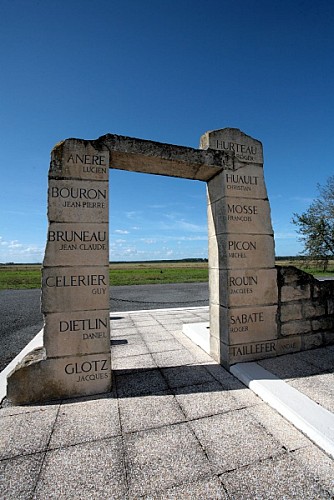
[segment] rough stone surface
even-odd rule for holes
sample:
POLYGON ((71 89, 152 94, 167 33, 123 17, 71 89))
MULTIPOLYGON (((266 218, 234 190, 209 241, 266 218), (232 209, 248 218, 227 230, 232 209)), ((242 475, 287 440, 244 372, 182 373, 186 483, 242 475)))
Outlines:
POLYGON ((59 399, 85 395, 97 394, 110 391, 111 385, 110 351, 106 353, 94 354, 84 356, 52 358, 46 358, 45 354, 38 352, 36 356, 30 355, 11 373, 8 379, 8 389, 7 394, 9 399, 15 404, 22 404, 59 399))
POLYGON ((283 447, 268 433, 264 433, 262 428, 256 420, 251 417, 246 410, 236 410, 225 414, 213 416, 190 422, 191 426, 207 454, 209 459, 213 465, 215 473, 222 473, 226 471, 248 465, 256 461, 275 456, 283 453, 283 447))
POLYGON ((237 499, 273 498, 301 498, 311 500, 318 498, 330 498, 317 484, 315 479, 293 463, 293 458, 286 456, 270 458, 258 464, 253 465, 243 471, 239 470, 224 474, 221 479, 230 497, 237 499))

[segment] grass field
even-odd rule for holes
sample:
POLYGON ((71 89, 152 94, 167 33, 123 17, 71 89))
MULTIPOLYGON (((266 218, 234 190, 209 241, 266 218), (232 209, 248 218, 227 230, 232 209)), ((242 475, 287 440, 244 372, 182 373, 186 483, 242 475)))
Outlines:
MULTIPOLYGON (((110 264, 109 268, 110 284, 114 286, 125 285, 152 284, 202 282, 208 281, 208 266, 206 262, 165 262, 158 263, 124 263, 110 264)), ((36 264, 18 265, 0 265, 0 290, 13 289, 27 289, 40 288, 41 284, 41 265, 36 264)), ((294 260, 280 260, 276 263, 281 266, 292 265, 312 274, 316 276, 334 276, 334 260, 330 262, 327 272, 324 273, 311 262, 300 261, 294 260)))

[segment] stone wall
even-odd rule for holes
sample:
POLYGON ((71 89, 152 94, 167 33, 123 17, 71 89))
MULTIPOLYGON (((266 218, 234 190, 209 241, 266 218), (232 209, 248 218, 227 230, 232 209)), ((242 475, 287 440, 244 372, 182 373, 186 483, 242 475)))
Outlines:
POLYGON ((277 266, 278 278, 278 339, 286 339, 286 344, 284 352, 291 352, 310 349, 330 344, 334 344, 334 281, 319 281, 309 274, 302 271, 292 266, 286 267, 277 266))

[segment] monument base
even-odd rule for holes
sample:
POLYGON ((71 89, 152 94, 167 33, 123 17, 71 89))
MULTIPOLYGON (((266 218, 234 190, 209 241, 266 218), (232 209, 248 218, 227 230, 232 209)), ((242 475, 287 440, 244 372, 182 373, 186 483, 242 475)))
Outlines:
POLYGON ((219 341, 213 337, 210 340, 210 331, 209 322, 201 322, 199 323, 183 324, 182 332, 197 345, 210 355, 225 368, 229 369, 231 365, 242 362, 254 361, 300 351, 301 349, 301 340, 300 336, 291 340, 284 338, 268 340, 263 341, 259 340, 251 342, 229 346, 221 342, 219 347, 220 359, 216 359, 211 352, 217 352, 217 344, 210 350, 210 343, 216 344, 219 341))
POLYGON ((38 348, 26 355, 23 359, 7 377, 7 397, 14 404, 26 404, 80 396, 85 396, 110 392, 111 388, 111 365, 110 352, 83 356, 73 356, 58 358, 47 358, 45 348, 38 348))

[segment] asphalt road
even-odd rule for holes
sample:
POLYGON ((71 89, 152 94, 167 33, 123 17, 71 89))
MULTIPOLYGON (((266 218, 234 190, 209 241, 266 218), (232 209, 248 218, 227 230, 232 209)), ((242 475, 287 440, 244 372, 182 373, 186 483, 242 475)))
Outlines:
MULTIPOLYGON (((31 290, 10 290, 0 291, 0 372, 14 358, 41 329, 43 325, 43 319, 40 309, 40 288, 31 290)), ((110 287, 110 308, 111 312, 149 309, 184 307, 192 307, 208 305, 208 283, 193 283, 185 284, 145 285, 110 287)))

